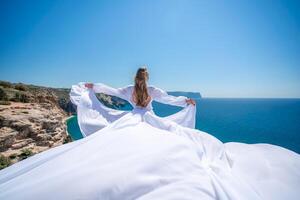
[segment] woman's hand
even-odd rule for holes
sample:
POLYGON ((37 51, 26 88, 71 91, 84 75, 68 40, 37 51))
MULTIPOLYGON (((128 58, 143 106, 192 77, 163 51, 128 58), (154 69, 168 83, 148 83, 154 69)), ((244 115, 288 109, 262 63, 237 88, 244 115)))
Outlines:
POLYGON ((195 100, 194 100, 190 98, 186 100, 186 101, 188 105, 192 104, 194 107, 196 104, 195 100))
POLYGON ((93 83, 85 83, 85 87, 89 88, 93 88, 93 83))

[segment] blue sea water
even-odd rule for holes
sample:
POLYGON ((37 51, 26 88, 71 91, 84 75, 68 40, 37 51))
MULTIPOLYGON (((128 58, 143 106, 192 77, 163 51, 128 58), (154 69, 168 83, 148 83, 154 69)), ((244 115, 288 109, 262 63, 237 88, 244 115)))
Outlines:
MULTIPOLYGON (((197 105, 196 128, 215 136, 223 142, 265 143, 268 143, 278 145, 300 153, 300 99, 232 99, 210 98, 197 99, 197 105)), ((160 116, 165 116, 179 111, 182 108, 161 104, 154 102, 153 106, 156 114, 160 116)), ((73 139, 78 139, 82 137, 77 124, 76 117, 70 119, 68 122, 68 131, 71 135, 73 139)))

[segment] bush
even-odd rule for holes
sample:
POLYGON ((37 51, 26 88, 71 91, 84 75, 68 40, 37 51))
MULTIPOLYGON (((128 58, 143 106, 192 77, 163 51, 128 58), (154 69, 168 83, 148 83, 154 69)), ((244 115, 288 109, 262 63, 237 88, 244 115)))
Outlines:
POLYGON ((20 101, 20 93, 18 92, 16 92, 13 98, 10 99, 11 101, 18 102, 20 101))
POLYGON ((7 101, 0 101, 0 105, 11 105, 11 102, 7 101))
POLYGON ((17 154, 15 153, 14 153, 10 155, 9 156, 10 159, 14 159, 17 158, 17 154))
POLYGON ((23 149, 21 150, 21 154, 19 154, 19 158, 22 160, 23 160, 33 155, 34 155, 34 154, 31 149, 25 148, 27 149, 23 149))
POLYGON ((64 139, 63 144, 65 144, 73 141, 72 140, 72 139, 70 135, 66 135, 68 136, 64 139))
POLYGON ((27 91, 28 89, 29 88, 25 85, 21 83, 19 83, 15 85, 14 88, 21 91, 27 91))
POLYGON ((63 109, 66 110, 67 104, 67 100, 63 98, 60 98, 58 101, 59 106, 63 109))
POLYGON ((0 89, 0 100, 7 101, 8 100, 8 96, 5 91, 1 88, 0 89))
POLYGON ((6 156, 0 154, 0 170, 5 168, 9 166, 11 163, 10 159, 8 157, 4 157, 6 156))
POLYGON ((0 81, 0 86, 2 86, 4 88, 12 88, 13 86, 10 82, 4 81, 0 81))
POLYGON ((25 94, 21 94, 20 101, 24 103, 29 103, 30 101, 30 97, 29 96, 25 94))
POLYGON ((16 94, 15 92, 15 97, 12 99, 10 100, 17 102, 21 102, 26 103, 30 102, 30 97, 27 95, 26 94, 17 92, 16 94))

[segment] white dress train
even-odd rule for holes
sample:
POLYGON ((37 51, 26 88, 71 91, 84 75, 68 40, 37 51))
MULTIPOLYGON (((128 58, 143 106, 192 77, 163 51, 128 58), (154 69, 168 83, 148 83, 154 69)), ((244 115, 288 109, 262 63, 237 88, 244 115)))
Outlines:
POLYGON ((245 199, 254 200, 299 199, 300 193, 300 158, 299 154, 278 146, 265 144, 223 143, 209 134, 195 129, 195 117, 196 107, 185 103, 186 97, 172 97, 162 90, 153 86, 148 87, 152 100, 183 107, 181 111, 167 117, 159 117, 154 114, 151 103, 145 108, 140 108, 133 103, 131 96, 133 89, 132 85, 123 88, 115 89, 100 83, 94 84, 94 89, 87 89, 82 82, 73 86, 70 93, 71 101, 77 105, 78 122, 81 130, 85 137, 83 139, 59 146, 33 156, 0 171, 0 199, 97 199, 104 200, 108 199, 125 200, 133 199, 148 200, 161 199, 166 200, 173 199, 234 199, 241 200, 245 199), (133 111, 119 111, 105 107, 95 96, 95 92, 100 92, 120 97, 130 102, 133 107, 133 111))

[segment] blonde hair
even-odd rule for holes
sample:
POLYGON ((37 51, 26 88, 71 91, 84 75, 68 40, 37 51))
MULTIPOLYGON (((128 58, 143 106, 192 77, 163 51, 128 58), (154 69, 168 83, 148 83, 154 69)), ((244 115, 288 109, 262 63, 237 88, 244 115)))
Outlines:
POLYGON ((137 106, 145 107, 148 105, 149 101, 149 95, 147 87, 147 80, 149 79, 149 75, 146 67, 141 67, 137 70, 136 75, 134 81, 135 81, 133 98, 137 106))

